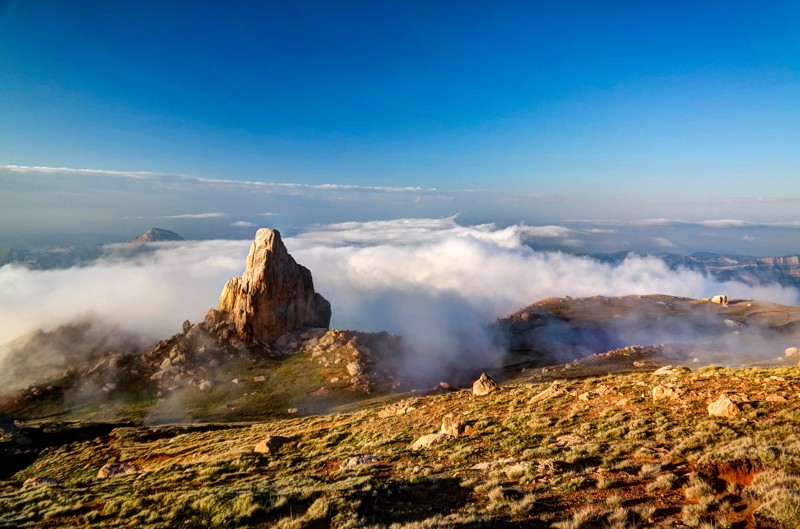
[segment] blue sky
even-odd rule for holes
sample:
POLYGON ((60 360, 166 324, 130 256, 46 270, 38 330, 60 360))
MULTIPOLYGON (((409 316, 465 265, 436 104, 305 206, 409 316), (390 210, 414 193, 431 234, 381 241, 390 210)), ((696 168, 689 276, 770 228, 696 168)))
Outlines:
POLYGON ((262 209, 277 213, 287 226, 317 222, 462 213, 462 219, 502 223, 665 218, 683 220, 741 219, 753 222, 794 221, 800 193, 800 4, 789 2, 169 2, 34 1, 0 0, 0 166, 15 166, 152 172, 203 179, 437 189, 438 196, 398 193, 375 200, 372 192, 342 206, 341 195, 322 196, 318 188, 301 188, 315 196, 267 197, 262 204, 214 190, 185 192, 160 184, 133 192, 130 179, 47 172, 45 176, 0 169, 0 221, 16 230, 85 229, 80 219, 116 226, 114 234, 139 228, 121 221, 220 212, 230 216, 238 203, 249 203, 247 222, 255 223, 262 209))

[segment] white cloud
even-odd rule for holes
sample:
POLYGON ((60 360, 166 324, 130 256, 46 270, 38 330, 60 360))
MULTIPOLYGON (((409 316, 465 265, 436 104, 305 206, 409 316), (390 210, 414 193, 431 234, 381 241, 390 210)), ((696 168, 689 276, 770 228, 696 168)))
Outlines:
POLYGON ((271 212, 267 212, 263 213, 259 213, 260 216, 279 216, 279 213, 271 212))
POLYGON ((747 221, 743 220, 729 219, 721 219, 717 220, 712 220, 700 221, 695 224, 705 227, 712 228, 718 228, 722 229, 727 228, 734 228, 752 226, 754 223, 747 221))
POLYGON ((2 165, 0 168, 19 173, 54 174, 93 175, 91 176, 102 175, 116 177, 125 177, 139 179, 145 179, 160 176, 170 176, 165 173, 142 171, 120 171, 79 168, 57 167, 33 166, 7 165, 2 165))
POLYGON ((256 224, 252 222, 246 221, 237 221, 232 223, 229 225, 236 227, 252 227, 256 226, 256 224))
POLYGON ((162 218, 177 219, 202 219, 221 218, 227 215, 223 213, 213 212, 208 213, 186 214, 179 214, 175 215, 165 216, 162 218))
POLYGON ((525 236, 533 238, 561 238, 568 237, 575 232, 571 229, 566 227, 553 225, 548 225, 546 226, 521 226, 521 231, 525 236))

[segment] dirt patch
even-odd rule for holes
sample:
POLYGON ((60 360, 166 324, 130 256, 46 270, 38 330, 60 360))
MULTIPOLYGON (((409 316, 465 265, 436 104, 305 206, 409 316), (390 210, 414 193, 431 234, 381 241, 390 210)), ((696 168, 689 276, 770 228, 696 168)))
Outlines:
POLYGON ((709 479, 718 489, 724 489, 727 484, 732 484, 742 487, 750 486, 755 478, 763 469, 759 464, 751 460, 744 459, 721 462, 706 463, 697 466, 696 471, 705 478, 709 479), (725 483, 719 483, 720 480, 725 483))

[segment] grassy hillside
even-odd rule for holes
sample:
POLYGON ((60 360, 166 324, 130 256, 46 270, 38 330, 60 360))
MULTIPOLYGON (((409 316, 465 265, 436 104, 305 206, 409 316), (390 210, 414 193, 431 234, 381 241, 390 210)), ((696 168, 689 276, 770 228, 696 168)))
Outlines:
POLYGON ((0 527, 352 527, 556 527, 755 527, 800 527, 800 368, 728 369, 710 367, 694 371, 674 370, 660 376, 650 372, 588 376, 563 369, 545 380, 513 380, 491 395, 477 397, 466 391, 374 401, 357 412, 250 423, 124 427, 75 436, 45 448, 47 436, 58 436, 58 428, 27 431, 38 436, 28 465, 0 482, 0 527), (443 438, 428 449, 413 450, 410 445, 421 436, 437 432, 444 417, 450 413, 464 423, 464 435, 443 438), (726 392, 740 412, 731 418, 710 417, 706 406, 726 392), (285 443, 268 454, 254 453, 255 445, 269 436, 284 436, 285 443), (131 474, 99 479, 98 471, 109 462, 121 463, 131 474), (51 478, 57 482, 23 486, 26 479, 51 478))

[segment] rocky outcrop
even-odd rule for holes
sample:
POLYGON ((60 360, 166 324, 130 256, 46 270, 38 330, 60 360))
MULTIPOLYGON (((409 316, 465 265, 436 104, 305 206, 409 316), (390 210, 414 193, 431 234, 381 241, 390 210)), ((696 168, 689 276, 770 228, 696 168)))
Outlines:
POLYGON ((142 234, 136 237, 130 239, 126 242, 133 243, 141 243, 165 241, 181 241, 185 240, 182 236, 173 231, 161 228, 151 227, 142 234))
POLYGON ((272 343, 287 333, 313 328, 328 328, 331 316, 331 307, 329 302, 314 290, 311 272, 296 262, 287 251, 277 230, 262 228, 257 233, 247 258, 246 270, 241 277, 231 278, 225 286, 219 300, 218 309, 210 311, 206 319, 207 326, 227 321, 233 324, 235 333, 240 340, 272 343))
POLYGON ((477 380, 473 383, 472 390, 473 395, 478 396, 482 396, 487 395, 495 391, 499 390, 499 386, 495 382, 495 381, 484 372, 477 380))

